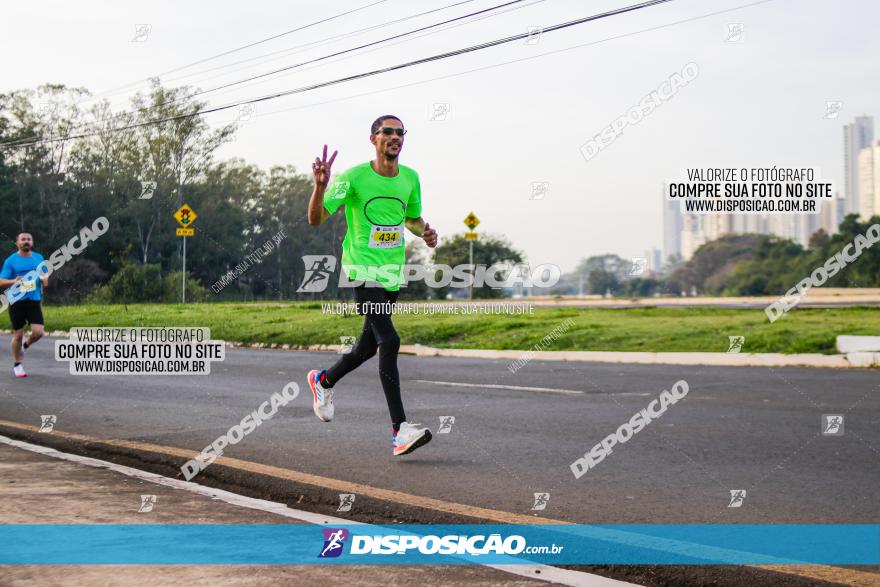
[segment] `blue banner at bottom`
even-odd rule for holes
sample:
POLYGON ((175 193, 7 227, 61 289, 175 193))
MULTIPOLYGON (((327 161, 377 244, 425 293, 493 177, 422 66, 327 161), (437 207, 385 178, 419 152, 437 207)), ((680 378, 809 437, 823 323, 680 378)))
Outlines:
POLYGON ((159 525, 0 525, 0 564, 418 564, 736 564, 801 564, 880 565, 880 525, 417 525, 380 526, 368 525, 321 526, 298 524, 242 525, 159 525))

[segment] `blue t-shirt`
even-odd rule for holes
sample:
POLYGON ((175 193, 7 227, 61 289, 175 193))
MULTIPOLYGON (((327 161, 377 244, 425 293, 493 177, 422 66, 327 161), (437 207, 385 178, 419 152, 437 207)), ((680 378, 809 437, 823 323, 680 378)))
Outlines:
POLYGON ((27 299, 37 301, 41 301, 41 287, 40 274, 36 269, 44 260, 43 256, 33 251, 29 256, 23 256, 16 252, 8 257, 4 262, 0 274, 1 279, 13 279, 20 276, 27 276, 32 270, 34 273, 24 279, 19 283, 8 288, 6 294, 11 304, 22 299, 27 299))

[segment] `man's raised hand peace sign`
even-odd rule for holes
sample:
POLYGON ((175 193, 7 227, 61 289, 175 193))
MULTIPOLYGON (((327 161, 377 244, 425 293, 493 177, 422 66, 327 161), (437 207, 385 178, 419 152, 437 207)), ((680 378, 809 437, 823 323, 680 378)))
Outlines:
POLYGON ((316 185, 323 187, 327 187, 331 173, 331 167, 337 155, 338 151, 335 150, 328 161, 327 157, 328 148, 326 144, 323 147, 323 153, 321 158, 316 157, 312 167, 316 185))

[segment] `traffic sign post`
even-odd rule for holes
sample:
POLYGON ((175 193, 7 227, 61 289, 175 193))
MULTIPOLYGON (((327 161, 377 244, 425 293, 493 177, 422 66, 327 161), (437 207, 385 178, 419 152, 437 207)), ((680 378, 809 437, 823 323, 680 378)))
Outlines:
POLYGON ((186 264, 186 245, 187 237, 194 236, 194 229, 190 227, 198 216, 194 210, 187 204, 183 204, 173 215, 182 228, 176 228, 176 235, 183 238, 182 251, 182 303, 185 304, 186 264))
POLYGON ((473 212, 470 212, 464 220, 465 225, 472 231, 479 225, 480 221, 473 212))
MULTIPOLYGON (((473 271, 473 244, 475 240, 478 240, 478 236, 475 230, 480 222, 474 213, 470 212, 464 220, 464 224, 469 228, 469 232, 464 233, 466 240, 469 241, 469 264, 473 271)), ((473 281, 469 287, 468 299, 472 301, 473 293, 473 281)))

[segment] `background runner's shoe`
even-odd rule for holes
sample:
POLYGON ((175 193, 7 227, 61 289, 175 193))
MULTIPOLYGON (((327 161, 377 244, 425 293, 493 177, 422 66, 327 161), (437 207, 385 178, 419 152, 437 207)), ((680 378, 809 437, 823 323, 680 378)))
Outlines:
POLYGON ((23 365, 17 365, 15 366, 14 367, 14 373, 16 377, 27 377, 27 373, 26 373, 24 368, 23 365))
POLYGON ((308 382, 313 394, 313 409, 316 416, 324 422, 328 422, 332 420, 334 413, 334 407, 332 399, 333 394, 333 390, 323 388, 320 383, 320 378, 323 371, 319 370, 311 370, 308 375, 308 382))
POLYGON ((397 434, 393 436, 393 455, 398 456, 405 455, 426 444, 431 440, 432 436, 430 430, 419 424, 411 424, 407 422, 402 422, 400 426, 397 434))

